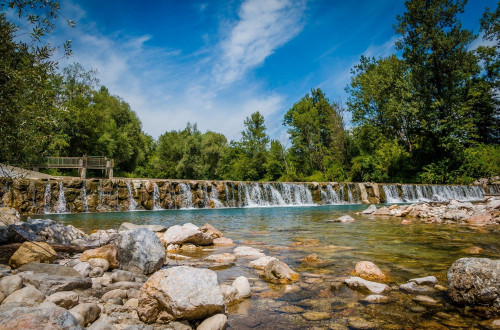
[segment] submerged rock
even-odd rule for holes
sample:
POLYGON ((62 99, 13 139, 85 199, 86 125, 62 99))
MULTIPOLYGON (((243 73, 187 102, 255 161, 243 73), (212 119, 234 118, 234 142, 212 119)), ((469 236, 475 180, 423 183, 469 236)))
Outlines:
POLYGON ((400 289, 403 291, 410 293, 428 293, 433 291, 433 289, 427 286, 423 285, 418 285, 414 282, 410 282, 400 285, 400 289))
POLYGON ((493 260, 485 258, 460 258, 450 268, 447 273, 448 281, 448 293, 451 299, 456 303, 474 306, 479 305, 491 307, 495 311, 500 312, 500 260, 493 260))
POLYGON ((269 256, 264 256, 250 262, 249 265, 254 268, 263 270, 267 265, 270 262, 274 260, 278 260, 277 258, 269 256))
POLYGON ((368 207, 368 208, 361 212, 361 214, 371 214, 377 210, 377 207, 373 204, 368 207))
POLYGON ((260 252, 260 250, 247 246, 240 246, 236 248, 235 247, 234 254, 239 258, 243 257, 250 258, 255 258, 253 259, 264 257, 265 255, 266 254, 260 252))
POLYGON ((151 231, 144 228, 123 232, 118 244, 118 249, 117 258, 120 264, 120 269, 142 274, 150 274, 160 269, 163 265, 165 261, 165 249, 159 238, 151 231))
POLYGON ((410 279, 409 282, 414 282, 419 285, 430 285, 435 284, 438 282, 436 277, 434 276, 427 276, 425 277, 410 279))
POLYGON ((354 275, 367 279, 385 280, 386 279, 386 275, 380 270, 380 268, 373 263, 369 261, 360 261, 355 265, 354 274, 354 275))
POLYGON ((343 281, 350 288, 368 290, 371 292, 379 294, 386 291, 390 290, 390 289, 387 285, 380 283, 365 280, 359 277, 350 277, 343 281))
POLYGON ((361 301, 368 304, 384 304, 390 302, 390 298, 386 296, 377 294, 372 294, 374 295, 370 295, 362 299, 361 301))
POLYGON ((338 222, 345 223, 354 222, 355 220, 354 218, 349 215, 344 215, 338 218, 333 220, 329 220, 329 222, 338 222))
POLYGON ((225 254, 219 254, 211 255, 206 257, 205 260, 212 262, 222 263, 227 262, 231 262, 236 260, 236 258, 234 255, 227 253, 223 253, 225 254))
POLYGON ((279 284, 286 284, 294 282, 298 280, 299 274, 292 270, 289 266, 282 262, 278 260, 273 260, 267 264, 264 269, 264 273, 261 277, 268 282, 279 284))

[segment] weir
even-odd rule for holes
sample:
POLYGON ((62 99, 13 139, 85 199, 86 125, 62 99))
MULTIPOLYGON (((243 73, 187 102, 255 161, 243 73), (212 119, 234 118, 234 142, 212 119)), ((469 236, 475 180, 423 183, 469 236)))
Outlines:
POLYGON ((36 214, 149 210, 255 207, 303 206, 384 203, 404 203, 428 201, 443 201, 453 199, 464 201, 481 200, 485 194, 498 193, 500 189, 498 185, 481 186, 453 185, 401 184, 354 183, 303 183, 212 181, 101 179, 84 180, 80 179, 20 179, 0 178, 0 206, 13 207, 17 209, 23 214, 36 214))

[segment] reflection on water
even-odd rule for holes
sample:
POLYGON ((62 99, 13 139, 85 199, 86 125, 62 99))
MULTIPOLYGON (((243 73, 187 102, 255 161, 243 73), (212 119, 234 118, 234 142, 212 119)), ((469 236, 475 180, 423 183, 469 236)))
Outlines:
MULTIPOLYGON (((415 327, 458 326, 471 327, 483 321, 477 312, 465 313, 463 309, 449 305, 444 293, 435 292, 431 295, 440 302, 434 307, 423 306, 411 301, 415 297, 397 290, 397 286, 412 278, 434 274, 441 284, 446 286, 446 271, 456 259, 468 256, 463 250, 472 246, 479 246, 484 250, 481 257, 500 258, 500 233, 498 227, 476 229, 464 226, 415 223, 408 225, 400 225, 401 219, 388 217, 358 216, 353 214, 367 206, 357 205, 338 205, 336 206, 264 208, 245 209, 179 210, 109 213, 50 215, 41 217, 50 218, 65 224, 71 224, 88 232, 94 229, 118 228, 121 223, 126 221, 138 224, 160 224, 168 226, 190 222, 200 226, 208 222, 239 244, 247 244, 261 249, 268 255, 278 257, 300 273, 302 280, 290 286, 269 285, 258 278, 258 272, 248 266, 248 260, 241 259, 226 267, 216 267, 220 283, 229 282, 237 276, 244 275, 250 279, 255 290, 251 303, 247 302, 230 307, 230 327, 241 328, 253 326, 261 328, 306 328, 314 326, 337 328, 363 326, 389 327, 390 325, 415 327), (330 284, 335 278, 349 276, 356 263, 362 260, 373 261, 389 276, 388 284, 394 288, 387 294, 392 302, 382 305, 364 305, 359 301, 367 295, 344 287, 335 293, 330 288, 330 284), (304 263, 300 259, 314 252, 324 261, 316 265, 304 263), (352 223, 337 223, 325 222, 347 213, 357 220, 352 223)), ((234 246, 194 251, 187 255, 202 257, 216 253, 231 252, 234 246)))

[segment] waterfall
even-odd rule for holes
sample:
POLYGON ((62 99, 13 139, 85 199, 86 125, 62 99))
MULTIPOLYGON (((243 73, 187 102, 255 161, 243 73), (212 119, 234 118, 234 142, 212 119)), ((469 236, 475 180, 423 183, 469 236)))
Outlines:
POLYGON ((181 195, 179 196, 180 202, 180 208, 191 209, 193 208, 193 206, 191 188, 188 184, 182 183, 180 184, 179 185, 179 191, 181 195))
POLYGON ((224 207, 223 203, 219 200, 218 196, 218 192, 216 188, 217 187, 212 186, 209 198, 212 203, 214 208, 219 208, 224 207))
POLYGON ((238 186, 238 198, 239 200, 238 207, 242 207, 243 206, 242 203, 242 190, 241 186, 245 184, 242 181, 238 186))
POLYGON ((99 207, 102 207, 103 194, 102 181, 99 181, 99 207))
POLYGON ((81 192, 82 198, 82 200, 84 204, 85 212, 87 212, 89 211, 87 197, 86 186, 86 182, 87 181, 83 180, 82 193, 81 192))
POLYGON ((153 191, 153 210, 161 210, 160 199, 160 195, 158 186, 156 182, 154 182, 153 191))
POLYGON ((329 183, 326 187, 326 191, 322 190, 321 188, 321 193, 323 204, 334 205, 343 203, 338 195, 330 184, 329 183))
POLYGON ((170 209, 175 209, 176 207, 176 197, 175 190, 172 186, 171 193, 170 199, 171 198, 169 206, 170 209))
POLYGON ((126 184, 129 196, 129 211, 135 211, 137 208, 138 204, 135 200, 133 196, 133 194, 130 182, 126 182, 126 184))
POLYGON ((229 198, 229 194, 228 187, 226 183, 227 182, 224 182, 225 196, 226 203, 226 207, 230 207, 229 198))
POLYGON ((491 185, 490 188, 490 194, 496 194, 500 193, 500 186, 498 185, 491 185))
POLYGON ((349 204, 353 204, 354 201, 353 198, 352 192, 350 187, 348 183, 346 186, 347 186, 348 198, 348 200, 349 204))
POLYGON ((397 186, 395 185, 383 185, 382 187, 384 191, 386 198, 386 203, 402 203, 403 201, 399 196, 397 186))
POLYGON ((483 187, 477 186, 453 185, 425 185, 405 184, 401 185, 401 191, 399 194, 398 186, 389 184, 387 185, 382 185, 386 197, 385 202, 388 203, 408 203, 432 201, 444 201, 453 199, 463 201, 468 201, 481 200, 483 197, 485 192, 483 187))
POLYGON ((60 182, 59 183, 59 192, 58 201, 57 205, 55 209, 55 213, 64 213, 67 211, 66 208, 66 201, 64 193, 64 189, 62 181, 60 182))
POLYGON ((43 210, 44 214, 47 214, 51 212, 51 187, 50 183, 48 183, 45 188, 44 195, 44 208, 43 210))

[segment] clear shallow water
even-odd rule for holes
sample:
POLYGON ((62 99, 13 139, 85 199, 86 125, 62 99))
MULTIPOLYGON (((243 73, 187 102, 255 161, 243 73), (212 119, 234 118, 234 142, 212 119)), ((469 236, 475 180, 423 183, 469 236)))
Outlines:
MULTIPOLYGON (((63 224, 71 224, 88 232, 95 229, 118 228, 123 221, 139 224, 160 224, 167 226, 189 222, 201 226, 205 223, 210 223, 239 245, 249 245, 261 249, 268 255, 278 257, 301 274, 301 279, 291 287, 270 285, 259 279, 259 273, 248 266, 249 260, 239 259, 233 264, 215 268, 221 283, 229 283, 236 277, 242 275, 249 277, 253 287, 260 291, 252 296, 252 300, 230 307, 229 325, 233 328, 243 328, 253 326, 260 328, 309 328, 315 326, 329 328, 344 328, 353 323, 366 321, 375 323, 376 327, 411 328, 427 328, 435 325, 471 327, 477 327, 484 318, 476 312, 465 313, 463 309, 450 305, 443 293, 435 292, 430 296, 439 301, 438 307, 425 307, 412 301, 415 295, 406 294, 397 290, 397 286, 412 278, 430 275, 436 276, 440 284, 446 286, 446 271, 457 258, 472 256, 461 250, 477 245, 485 251, 479 257, 500 258, 500 231, 498 226, 477 229, 466 226, 427 224, 416 221, 409 225, 402 225, 400 218, 386 217, 358 216, 353 213, 365 209, 366 205, 340 205, 338 206, 179 210, 103 213, 92 213, 49 215, 39 217, 53 219, 63 224), (389 278, 386 283, 394 289, 386 294, 392 299, 391 303, 383 305, 365 305, 358 301, 368 294, 344 288, 337 292, 330 291, 330 284, 335 278, 349 276, 357 261, 368 260, 378 265, 389 278), (312 311, 327 313, 326 319, 314 321, 306 320, 303 313, 312 311), (352 223, 332 223, 326 221, 348 213, 357 220, 352 223), (316 253, 324 263, 312 264, 300 261, 309 253, 316 253), (298 310, 302 307, 302 312, 290 313, 290 305, 298 310)), ((210 254, 232 252, 233 246, 180 253, 194 257, 204 257, 210 254)), ((197 266, 204 267, 212 266, 203 262, 194 262, 197 266)))

